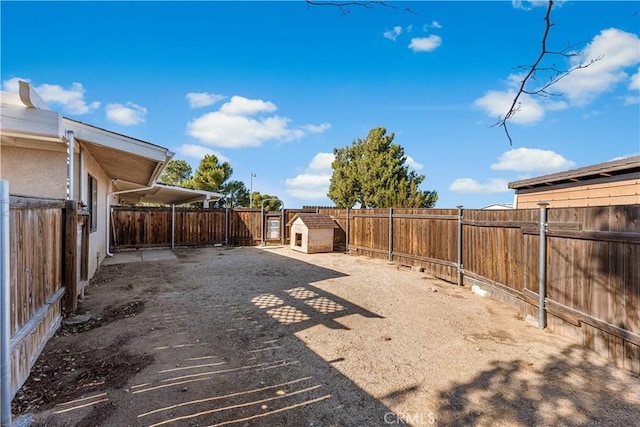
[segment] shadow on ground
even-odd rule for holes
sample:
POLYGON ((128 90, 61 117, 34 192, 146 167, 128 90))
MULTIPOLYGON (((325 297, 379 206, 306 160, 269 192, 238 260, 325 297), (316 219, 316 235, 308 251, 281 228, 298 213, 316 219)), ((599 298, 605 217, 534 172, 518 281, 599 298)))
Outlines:
POLYGON ((628 426, 637 425, 640 414, 640 379, 634 387, 628 387, 629 382, 620 381, 618 375, 628 375, 609 367, 594 365, 594 353, 579 345, 570 345, 560 353, 536 365, 519 360, 511 361, 494 361, 491 368, 480 373, 469 382, 455 385, 440 393, 440 406, 438 410, 438 418, 441 425, 457 426, 516 425, 537 425, 578 426, 613 425, 628 426), (603 410, 602 402, 610 402, 603 410), (537 374, 533 377, 529 374, 532 370, 537 374), (593 385, 585 384, 585 378, 593 385))
POLYGON ((234 425, 249 426, 306 425, 310 426, 383 425, 392 412, 389 408, 363 391, 332 366, 340 360, 327 361, 318 356, 293 335, 298 331, 318 325, 334 328, 344 328, 336 319, 343 316, 356 315, 376 319, 380 316, 313 286, 317 282, 341 279, 341 273, 255 248, 199 249, 179 254, 178 261, 115 265, 102 270, 94 286, 89 286, 83 308, 95 316, 109 307, 143 300, 145 309, 133 316, 54 338, 45 349, 39 366, 47 366, 52 356, 61 354, 74 366, 37 379, 42 391, 55 386, 61 396, 29 408, 36 412, 39 425, 53 426, 128 425, 163 426, 217 426, 234 425), (85 371, 100 369, 94 364, 106 350, 113 360, 113 342, 119 342, 122 357, 133 358, 144 356, 147 363, 117 386, 85 371), (90 385, 79 388, 75 380, 79 375, 96 379, 90 385), (242 255, 242 266, 238 264, 237 255, 242 255), (81 363, 91 358, 92 365, 81 363), (109 269, 115 269, 112 278, 109 269))

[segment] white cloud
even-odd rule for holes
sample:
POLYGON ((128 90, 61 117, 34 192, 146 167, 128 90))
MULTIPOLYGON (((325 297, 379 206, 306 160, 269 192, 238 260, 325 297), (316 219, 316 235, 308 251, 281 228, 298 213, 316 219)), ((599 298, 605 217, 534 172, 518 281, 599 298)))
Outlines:
POLYGON ((7 79, 3 81, 2 86, 2 87, 4 91, 17 94, 19 91, 19 81, 31 82, 30 81, 30 79, 19 77, 15 77, 13 78, 7 79))
MULTIPOLYGON (((548 0, 512 0, 512 5, 514 9, 530 10, 534 7, 546 7, 548 3, 548 0)), ((561 0, 556 3, 561 3, 561 0)))
MULTIPOLYGON (((45 84, 33 87, 43 100, 48 104, 56 104, 60 106, 63 112, 75 115, 80 115, 90 113, 97 109, 100 105, 100 102, 95 101, 88 104, 84 98, 85 89, 81 83, 73 82, 70 87, 66 89, 59 85, 45 84)), ((19 80, 30 82, 30 79, 17 77, 5 80, 3 80, 3 90, 13 93, 19 93, 19 80)))
POLYGON ((303 200, 314 200, 326 198, 328 191, 332 174, 331 164, 335 158, 332 153, 321 153, 316 154, 309 164, 306 172, 285 180, 285 185, 289 194, 294 197, 303 200))
POLYGON ((504 153, 499 157, 498 162, 491 165, 491 170, 506 170, 522 172, 526 171, 549 172, 565 170, 575 166, 575 162, 566 159, 562 156, 550 150, 535 149, 529 148, 520 148, 510 150, 504 153))
POLYGON ((293 197, 303 200, 315 200, 328 197, 327 196, 331 174, 316 174, 304 173, 296 176, 296 177, 285 180, 285 185, 289 194, 293 197))
POLYGON ((638 72, 633 75, 632 76, 629 83, 629 89, 632 90, 640 90, 640 69, 638 72))
POLYGON ((485 183, 481 183, 471 178, 459 178, 449 185, 449 191, 464 193, 491 193, 506 192, 510 191, 508 188, 508 182, 504 180, 492 178, 485 183))
MULTIPOLYGON (((577 70, 556 83, 552 89, 562 92, 574 105, 583 106, 595 100, 600 95, 610 90, 617 84, 630 78, 624 70, 640 63, 640 39, 637 35, 614 28, 610 28, 602 31, 576 56, 571 58, 571 66, 587 63, 595 58, 601 58, 586 68, 577 70)), ((636 76, 631 78, 632 85, 636 76)))
POLYGON ((218 152, 206 147, 193 144, 183 144, 177 149, 177 153, 185 157, 189 157, 199 159, 205 158, 205 155, 214 155, 222 162, 230 162, 230 158, 221 154, 218 152))
POLYGON ((407 46, 415 52, 430 52, 434 50, 441 45, 442 41, 441 37, 436 35, 431 35, 427 37, 416 38, 412 38, 411 43, 407 46))
POLYGON ((423 25, 423 31, 426 32, 430 29, 442 29, 443 27, 439 22, 434 20, 430 24, 428 23, 423 25))
POLYGON ((253 115, 262 112, 272 112, 277 110, 276 105, 271 102, 265 101, 258 99, 250 99, 240 96, 233 96, 230 101, 222 105, 219 111, 222 113, 232 115, 253 115))
POLYGON ((330 124, 326 123, 315 125, 308 124, 298 127, 290 127, 291 119, 276 115, 271 116, 258 113, 272 113, 278 109, 274 103, 257 99, 250 99, 239 96, 233 96, 229 101, 225 103, 216 111, 204 114, 194 119, 187 124, 187 134, 206 144, 219 147, 235 148, 246 147, 256 147, 269 140, 282 141, 286 142, 300 139, 309 133, 320 133, 330 128, 330 124))
POLYGON ((335 155, 332 153, 317 153, 312 160, 309 165, 309 169, 316 170, 326 171, 331 170, 332 164, 335 159, 335 155))
POLYGON ((300 126, 300 128, 310 133, 321 133, 331 128, 331 124, 327 123, 322 123, 319 125, 311 125, 311 124, 300 126))
POLYGON ((145 121, 145 117, 148 109, 128 101, 126 105, 117 103, 109 104, 105 107, 107 118, 114 123, 125 126, 137 125, 145 121))
MULTIPOLYGON (((478 107, 486 111, 488 114, 496 119, 504 117, 512 103, 517 91, 511 89, 506 91, 489 91, 482 97, 474 101, 474 106, 478 107)), ((514 123, 519 124, 534 124, 540 121, 544 117, 545 111, 543 107, 537 99, 527 94, 524 94, 519 97, 520 103, 520 107, 510 120, 514 123)))
POLYGON ((200 108, 212 105, 226 98, 224 95, 202 92, 191 92, 186 95, 190 108, 200 108))
POLYGON ((396 26, 391 30, 385 31, 383 34, 384 37, 391 40, 395 41, 397 38, 402 32, 402 27, 400 26, 396 26))
POLYGON ((410 156, 406 156, 406 164, 410 167, 417 171, 423 169, 424 165, 420 163, 416 162, 414 158, 410 156))
POLYGON ((626 154, 613 158, 610 160, 608 161, 613 161, 620 160, 631 157, 640 156, 640 152, 635 152, 637 153, 626 154))
POLYGON ((631 105, 640 104, 640 96, 627 96, 623 98, 624 105, 631 105))

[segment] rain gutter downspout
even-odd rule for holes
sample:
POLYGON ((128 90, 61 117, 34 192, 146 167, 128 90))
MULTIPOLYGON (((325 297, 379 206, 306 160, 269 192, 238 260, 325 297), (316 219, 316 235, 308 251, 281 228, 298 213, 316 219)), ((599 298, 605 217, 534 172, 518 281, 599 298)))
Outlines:
POLYGON ((9 236, 10 216, 9 182, 2 180, 0 184, 0 291, 0 321, 1 329, 0 333, 1 337, 0 348, 0 393, 1 397, 0 410, 0 423, 2 427, 11 427, 11 406, 12 394, 10 337, 11 339, 10 314, 10 274, 9 270, 10 264, 10 240, 9 236))
POLYGON ((106 238, 106 248, 105 252, 106 256, 111 257, 113 256, 109 249, 110 249, 111 217, 111 208, 109 200, 111 196, 116 195, 134 192, 141 191, 150 190, 156 187, 152 186, 147 187, 125 190, 108 192, 106 196, 107 217, 106 238))
POLYGON ((74 130, 66 130, 67 140, 67 153, 68 157, 67 170, 67 200, 73 200, 75 195, 74 182, 75 175, 74 164, 74 151, 75 145, 74 130))

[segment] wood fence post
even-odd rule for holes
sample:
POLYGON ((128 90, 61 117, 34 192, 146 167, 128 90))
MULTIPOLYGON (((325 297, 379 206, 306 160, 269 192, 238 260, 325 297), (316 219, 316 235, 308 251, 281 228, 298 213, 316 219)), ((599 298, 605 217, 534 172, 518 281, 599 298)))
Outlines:
POLYGON ((349 209, 350 208, 346 207, 346 225, 345 248, 345 252, 348 253, 349 251, 349 234, 350 230, 349 219, 349 209))
POLYGON ((463 216, 463 206, 458 204, 457 208, 458 212, 457 213, 457 285, 462 287, 462 274, 463 270, 462 259, 462 251, 463 239, 462 232, 463 222, 462 224, 463 216))
POLYGON ((67 315, 71 315, 77 308, 78 282, 77 262, 78 252, 78 235, 77 231, 78 221, 78 215, 77 202, 72 200, 65 201, 65 226, 64 249, 64 275, 66 307, 67 315))
POLYGON ((389 208, 389 225, 388 258, 388 262, 393 262, 393 208, 389 208))

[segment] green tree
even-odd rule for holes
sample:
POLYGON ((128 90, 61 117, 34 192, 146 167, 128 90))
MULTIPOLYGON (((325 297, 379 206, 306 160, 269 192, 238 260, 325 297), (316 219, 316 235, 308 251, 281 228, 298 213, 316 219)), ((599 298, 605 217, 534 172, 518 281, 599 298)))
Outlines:
POLYGON ((250 207, 258 208, 262 207, 262 202, 265 201, 264 206, 265 211, 272 211, 279 210, 282 204, 278 197, 272 195, 266 194, 262 194, 255 190, 252 194, 252 206, 250 207))
POLYGON ((184 185, 194 189, 217 192, 221 192, 222 186, 231 176, 233 172, 231 165, 227 162, 219 163, 218 157, 212 154, 211 155, 207 155, 201 160, 194 176, 194 177, 184 185))
POLYGON ((234 180, 235 181, 230 181, 224 184, 223 185, 220 192, 225 194, 225 199, 221 206, 232 208, 235 207, 243 207, 249 205, 249 191, 243 182, 234 180))
POLYGON ((397 144, 393 144, 394 133, 387 135, 385 128, 379 127, 371 130, 366 138, 354 140, 351 145, 341 148, 334 148, 335 159, 332 164, 333 174, 331 178, 328 196, 338 207, 353 207, 358 202, 362 208, 374 208, 397 207, 414 208, 433 207, 437 200, 437 193, 433 191, 421 191, 419 187, 426 177, 408 169, 403 147, 397 144))
POLYGON ((183 186, 187 182, 192 179, 192 167, 184 160, 170 160, 167 164, 159 179, 161 183, 177 186, 183 186))

